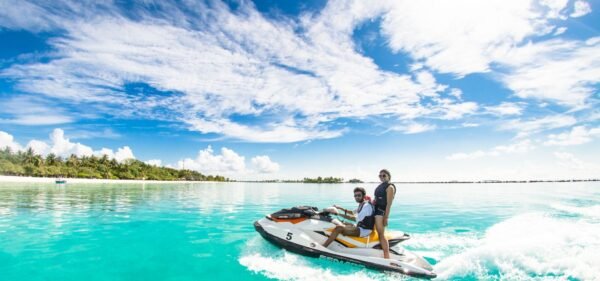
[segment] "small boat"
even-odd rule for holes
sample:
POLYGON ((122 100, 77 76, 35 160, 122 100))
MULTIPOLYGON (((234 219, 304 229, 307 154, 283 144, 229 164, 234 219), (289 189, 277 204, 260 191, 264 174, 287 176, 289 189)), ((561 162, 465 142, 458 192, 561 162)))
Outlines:
POLYGON ((61 178, 57 178, 55 181, 56 184, 66 184, 66 179, 61 178))

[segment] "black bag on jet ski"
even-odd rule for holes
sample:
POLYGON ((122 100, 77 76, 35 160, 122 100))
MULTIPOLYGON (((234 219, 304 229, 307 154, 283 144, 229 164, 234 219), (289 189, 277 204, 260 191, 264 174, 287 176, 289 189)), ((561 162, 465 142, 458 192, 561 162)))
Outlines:
POLYGON ((304 217, 310 217, 317 214, 318 209, 317 207, 305 206, 296 206, 298 207, 293 207, 289 209, 282 209, 279 211, 272 214, 271 213, 271 217, 279 219, 290 219, 304 217))

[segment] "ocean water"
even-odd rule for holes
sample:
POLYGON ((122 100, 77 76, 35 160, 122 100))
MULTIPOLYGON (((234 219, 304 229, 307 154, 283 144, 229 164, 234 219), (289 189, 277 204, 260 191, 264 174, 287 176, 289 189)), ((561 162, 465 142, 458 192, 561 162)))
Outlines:
MULTIPOLYGON (((62 186, 51 184, 18 184, 0 183, 0 281, 19 280, 229 280, 410 280, 402 275, 369 270, 361 266, 322 258, 309 258, 286 252, 269 244, 254 231, 252 222, 280 208, 306 204, 322 208, 334 204, 354 207, 351 184, 210 183, 194 184, 69 184, 62 186)), ((409 232, 413 238, 403 243, 405 247, 424 256, 433 264, 439 280, 600 280, 600 183, 542 183, 538 184, 503 184, 399 185, 389 224, 390 228, 409 232)), ((363 184, 371 194, 376 184, 363 184)))

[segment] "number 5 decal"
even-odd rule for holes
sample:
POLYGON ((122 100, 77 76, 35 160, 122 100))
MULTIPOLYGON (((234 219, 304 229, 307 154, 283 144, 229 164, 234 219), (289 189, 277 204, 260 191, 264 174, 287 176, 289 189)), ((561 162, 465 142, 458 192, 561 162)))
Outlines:
POLYGON ((292 238, 293 233, 289 232, 288 231, 286 238, 286 240, 291 240, 292 238))

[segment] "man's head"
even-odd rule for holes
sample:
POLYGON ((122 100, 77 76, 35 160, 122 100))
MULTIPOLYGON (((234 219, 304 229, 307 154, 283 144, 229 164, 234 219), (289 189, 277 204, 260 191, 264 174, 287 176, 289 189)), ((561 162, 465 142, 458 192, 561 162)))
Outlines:
POLYGON ((357 203, 362 203, 364 200, 366 193, 365 189, 361 187, 356 187, 354 190, 354 198, 357 203))

